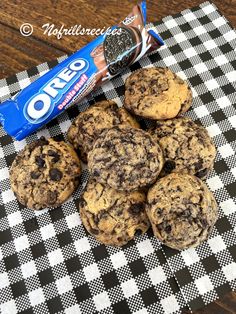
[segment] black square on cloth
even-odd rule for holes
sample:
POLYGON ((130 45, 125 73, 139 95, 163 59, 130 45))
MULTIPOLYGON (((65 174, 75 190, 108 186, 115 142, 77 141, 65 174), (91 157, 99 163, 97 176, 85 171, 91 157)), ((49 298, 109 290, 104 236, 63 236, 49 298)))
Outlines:
POLYGON ((141 274, 146 272, 146 269, 144 264, 142 260, 143 259, 139 259, 134 261, 130 263, 129 262, 129 266, 135 278, 135 276, 137 276, 141 275, 141 274))
POLYGON ((211 93, 209 92, 207 92, 203 94, 198 96, 200 97, 200 98, 204 104, 207 103, 213 102, 215 100, 211 93))
POLYGON ((199 75, 195 75, 197 76, 194 76, 190 78, 189 79, 190 82, 192 86, 196 86, 204 83, 203 82, 203 81, 199 75))
POLYGON ((14 154, 10 154, 5 157, 5 161, 6 161, 8 167, 10 168, 16 156, 16 153, 12 153, 14 154))
POLYGON ((202 45, 202 42, 200 38, 198 37, 192 37, 194 38, 190 38, 189 41, 193 47, 196 46, 200 45, 201 43, 202 45))
POLYGON ((101 261, 101 260, 106 258, 108 254, 107 250, 105 245, 99 245, 93 248, 92 249, 93 254, 96 262, 101 261))
POLYGON ((4 258, 4 261, 7 272, 8 271, 19 266, 19 261, 17 255, 18 254, 15 254, 8 256, 4 258))
POLYGON ((214 78, 216 78, 224 75, 224 72, 222 71, 220 67, 217 67, 212 69, 211 68, 210 72, 214 78))
POLYGON ((182 31, 182 32, 186 32, 192 29, 191 25, 187 22, 186 23, 179 25, 179 26, 182 31))
POLYGON ((225 44, 220 46, 219 47, 219 48, 222 52, 223 54, 227 54, 228 52, 232 51, 232 46, 228 43, 225 44))
POLYGON ((104 285, 106 290, 108 290, 118 285, 119 285, 119 281, 116 275, 115 271, 113 271, 103 275, 102 278, 104 285))
POLYGON ((27 234, 32 232, 38 229, 39 228, 38 223, 36 218, 34 218, 36 217, 32 218, 24 222, 24 226, 27 234))
POLYGON ((17 83, 18 83, 18 81, 17 76, 13 76, 15 75, 11 76, 7 78, 6 79, 7 84, 10 85, 17 83))
POLYGON ((7 230, 0 231, 0 245, 2 245, 8 242, 12 241, 11 229, 10 231, 10 229, 5 229, 7 230))
POLYGON ((235 92, 236 91, 235 87, 231 84, 229 84, 231 83, 227 84, 221 87, 221 88, 227 96, 228 95, 229 95, 235 92))
POLYGON ((160 301, 159 300, 159 299, 157 294, 154 288, 152 287, 149 288, 141 292, 141 295, 145 305, 145 307, 147 307, 152 304, 160 301))
POLYGON ((176 276, 178 280, 178 282, 180 285, 182 287, 192 282, 193 279, 191 275, 187 270, 188 269, 184 268, 176 272, 176 276))
POLYGON ((45 270, 38 273, 38 275, 41 285, 44 286, 50 283, 54 282, 54 280, 55 280, 51 269, 49 268, 45 270))
POLYGON ((232 226, 226 216, 223 217, 217 220, 216 225, 217 229, 220 234, 224 233, 232 229, 232 226))
POLYGON ((205 269, 208 274, 218 269, 220 266, 215 256, 211 255, 212 256, 206 257, 206 258, 202 260, 202 263, 205 269))
POLYGON ((128 313, 127 314, 131 313, 131 312, 126 301, 124 300, 121 301, 117 303, 113 304, 113 307, 112 305, 115 314, 119 314, 124 313, 124 314, 128 313))
POLYGON ((46 301, 48 308, 50 313, 56 313, 62 310, 63 308, 63 306, 59 296, 55 297, 46 301))
POLYGON ((69 230, 66 231, 57 235, 57 239, 60 245, 60 247, 62 247, 67 245, 71 243, 73 242, 71 241, 73 241, 69 230))
POLYGON ((34 259, 38 258, 46 254, 46 252, 43 242, 41 242, 32 246, 31 247, 31 251, 34 259))
POLYGON ((28 68, 27 72, 30 78, 31 77, 32 77, 39 74, 39 72, 37 68, 38 67, 33 67, 29 69, 28 68))
POLYGON ((179 62, 179 65, 183 71, 188 69, 191 68, 192 68, 193 64, 187 59, 186 59, 183 61, 179 62))
POLYGON ((232 291, 232 290, 229 284, 228 283, 224 283, 224 284, 217 287, 216 286, 216 291, 219 296, 221 296, 225 295, 231 291, 232 291))
POLYGON ((204 52, 199 54, 199 56, 202 60, 204 62, 208 61, 212 59, 212 55, 207 51, 204 52))
POLYGON ((229 169, 226 163, 223 159, 220 160, 215 162, 214 164, 214 168, 217 173, 220 174, 228 171, 229 169))
POLYGON ((23 279, 22 281, 17 282, 11 285, 12 293, 13 293, 13 297, 16 298, 28 292, 27 291, 25 284, 23 279))
POLYGON ((222 121, 226 119, 226 115, 225 114, 222 110, 217 110, 219 111, 216 111, 211 114, 213 118, 216 123, 222 121))
POLYGON ((182 49, 179 44, 176 44, 176 45, 169 47, 169 49, 172 55, 173 53, 173 55, 176 54, 177 54, 181 52, 182 50, 182 49))
POLYGON ((79 256, 75 256, 71 258, 65 261, 65 262, 67 269, 68 273, 70 274, 79 270, 82 268, 81 265, 80 261, 78 257, 79 256))
POLYGON ((212 38, 213 39, 217 38, 221 36, 221 32, 217 29, 214 29, 214 30, 208 32, 208 33, 212 38))
POLYGON ((224 131, 224 135, 226 139, 228 142, 232 142, 236 140, 236 130, 234 129, 230 129, 232 130, 229 130, 225 132, 224 131))
POLYGON ((78 302, 82 302, 87 299, 90 298, 91 298, 91 294, 87 283, 84 284, 73 289, 74 292, 77 300, 78 302))
POLYGON ((228 184, 226 187, 226 188, 228 192, 231 197, 235 197, 236 195, 236 182, 235 182, 228 184))
POLYGON ((198 19, 201 24, 203 25, 211 22, 211 19, 206 15, 202 17, 201 17, 198 19))
POLYGON ((192 310, 195 310, 201 308, 205 306, 205 304, 201 296, 198 297, 190 301, 189 304, 192 310))

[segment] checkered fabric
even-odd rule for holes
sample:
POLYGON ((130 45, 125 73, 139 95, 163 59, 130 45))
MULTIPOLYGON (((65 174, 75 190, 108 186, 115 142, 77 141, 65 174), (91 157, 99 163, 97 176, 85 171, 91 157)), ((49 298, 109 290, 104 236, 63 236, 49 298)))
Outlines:
MULTIPOLYGON (((125 313, 153 314, 164 313, 179 313, 185 308, 196 309, 202 307, 236 287, 236 206, 235 202, 236 190, 236 164, 234 155, 236 134, 235 128, 236 122, 235 106, 236 92, 236 32, 213 4, 206 2, 199 6, 165 18, 155 26, 164 40, 166 45, 128 68, 119 76, 102 86, 80 104, 69 109, 41 130, 20 142, 15 141, 0 128, 0 184, 1 188, 0 203, 0 313, 7 313, 125 313), (79 113, 95 101, 103 99, 113 99, 121 106, 124 99, 124 81, 131 72, 141 67, 167 66, 183 78, 187 79, 192 88, 194 97, 192 108, 186 115, 200 122, 207 128, 217 147, 218 151, 214 169, 207 180, 207 184, 214 194, 219 205, 220 217, 209 240, 205 242, 197 248, 178 252, 161 245, 153 235, 151 230, 143 236, 138 237, 122 248, 115 248, 99 244, 94 238, 87 233, 82 225, 77 208, 79 197, 88 177, 88 171, 84 168, 80 187, 67 202, 57 209, 47 209, 36 212, 22 206, 15 198, 10 188, 8 170, 17 153, 27 144, 43 135, 49 137, 66 140, 66 132, 72 121, 79 113)), ((0 81, 0 97, 1 101, 10 97, 64 59, 64 57, 52 62, 43 64, 0 81)))

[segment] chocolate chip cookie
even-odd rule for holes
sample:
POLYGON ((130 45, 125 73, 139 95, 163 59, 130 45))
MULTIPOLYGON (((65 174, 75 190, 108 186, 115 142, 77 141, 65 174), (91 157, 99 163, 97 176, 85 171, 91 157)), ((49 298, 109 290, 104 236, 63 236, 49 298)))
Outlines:
POLYGON ((76 118, 70 127, 67 135, 69 140, 76 150, 78 149, 80 154, 81 159, 85 162, 87 162, 87 154, 92 148, 94 142, 98 137, 104 129, 112 127, 119 124, 130 126, 135 128, 139 128, 138 122, 123 108, 119 108, 114 101, 100 101, 83 112, 76 118))
POLYGON ((97 181, 103 184, 107 184, 111 187, 117 190, 125 190, 129 191, 150 185, 155 182, 163 166, 163 154, 160 147, 150 134, 140 129, 136 129, 122 126, 115 126, 115 127, 105 130, 95 142, 92 150, 88 155, 88 167, 91 172, 91 175, 95 177, 97 181))
POLYGON ((126 79, 125 86, 125 99, 124 106, 131 112, 139 116, 151 119, 160 120, 173 118, 180 115, 188 110, 192 102, 192 93, 190 88, 187 83, 167 68, 157 68, 154 67, 150 68, 144 68, 134 72, 126 79))
POLYGON ((206 129, 203 127, 195 123, 189 117, 182 117, 171 120, 161 121, 157 122, 155 129, 151 130, 151 133, 154 139, 159 143, 163 150, 165 161, 162 171, 160 175, 163 176, 173 172, 189 173, 203 179, 204 179, 212 168, 216 154, 216 149, 206 129))
POLYGON ((205 183, 195 176, 184 174, 173 173, 157 181, 153 187, 148 191, 146 208, 155 236, 166 245, 172 248, 179 250, 199 245, 202 242, 207 239, 217 219, 218 214, 216 201, 212 193, 210 192, 205 183))
POLYGON ((12 189, 20 203, 28 207, 36 210, 48 207, 56 207, 60 205, 70 196, 77 186, 79 182, 79 178, 81 170, 80 165, 80 161, 72 147, 64 142, 57 142, 51 138, 47 139, 41 137, 40 139, 28 145, 18 154, 13 163, 10 170, 10 180, 12 189))
POLYGON ((88 232, 96 238, 100 242, 104 244, 116 246, 121 246, 125 244, 136 236, 146 232, 150 225, 148 218, 145 211, 145 205, 146 197, 144 192, 138 191, 131 192, 117 191, 111 188, 107 185, 103 185, 91 179, 88 183, 80 200, 79 206, 81 218, 84 225, 88 232))

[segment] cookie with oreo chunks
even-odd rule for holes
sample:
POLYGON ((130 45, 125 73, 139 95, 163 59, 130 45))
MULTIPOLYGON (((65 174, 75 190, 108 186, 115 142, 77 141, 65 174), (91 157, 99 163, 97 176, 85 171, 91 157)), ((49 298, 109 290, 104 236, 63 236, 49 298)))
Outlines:
POLYGON ((92 151, 89 152, 88 157, 88 167, 92 176, 96 178, 97 181, 103 184, 107 184, 114 189, 119 190, 125 190, 129 191, 148 186, 155 182, 163 166, 163 155, 162 150, 158 143, 151 137, 151 135, 143 130, 121 126, 117 126, 103 131, 94 144, 92 151))
POLYGON ((76 188, 79 182, 79 178, 81 171, 80 161, 76 153, 73 148, 64 142, 57 142, 51 138, 47 139, 41 137, 40 139, 30 144, 26 145, 24 149, 17 155, 10 169, 10 180, 12 189, 19 202, 29 208, 37 210, 49 207, 58 207, 71 195, 76 188))
POLYGON ((123 107, 119 108, 117 104, 113 101, 106 100, 98 102, 79 114, 70 127, 67 134, 68 139, 73 146, 78 151, 81 158, 84 162, 87 162, 87 156, 88 152, 92 149, 94 142, 99 136, 104 129, 113 127, 113 126, 121 124, 136 128, 140 127, 138 123, 135 118, 128 113, 123 107))
POLYGON ((81 219, 84 226, 90 234, 94 236, 98 241, 106 245, 119 246, 125 245, 128 241, 132 240, 135 236, 140 235, 146 232, 150 226, 149 220, 145 211, 145 205, 146 197, 144 192, 140 191, 127 192, 123 191, 117 191, 111 188, 107 185, 100 184, 94 180, 90 180, 87 185, 82 195, 79 203, 79 207, 81 219))
POLYGON ((164 176, 170 173, 175 172, 186 173, 194 175, 202 179, 204 179, 213 167, 214 160, 216 155, 216 148, 206 129, 200 125, 195 123, 189 117, 180 117, 172 120, 158 121, 155 128, 150 131, 155 141, 159 143, 163 150, 165 162, 160 176, 164 176))
POLYGON ((131 112, 139 116, 155 120, 162 120, 174 118, 187 111, 191 105, 192 101, 192 92, 186 81, 183 80, 169 69, 167 68, 153 67, 151 68, 146 68, 140 69, 134 72, 126 79, 125 86, 125 96, 124 107, 131 112))
POLYGON ((174 249, 180 250, 191 247, 195 247, 207 239, 217 219, 218 213, 217 204, 213 195, 204 182, 198 178, 187 174, 173 173, 157 181, 153 187, 148 191, 147 198, 147 203, 146 210, 155 235, 162 243, 174 249))

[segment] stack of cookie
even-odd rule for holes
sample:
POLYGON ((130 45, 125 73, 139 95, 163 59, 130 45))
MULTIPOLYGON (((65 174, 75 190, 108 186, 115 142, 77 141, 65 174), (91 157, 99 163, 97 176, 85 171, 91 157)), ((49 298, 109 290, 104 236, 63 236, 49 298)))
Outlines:
MULTIPOLYGON (((68 139, 83 161, 88 164, 91 177, 80 199, 79 208, 82 221, 87 231, 103 244, 120 246, 125 244, 137 235, 145 233, 151 225, 155 235, 165 245, 179 250, 198 245, 208 237, 217 218, 217 206, 214 197, 202 180, 212 168, 216 152, 214 145, 206 130, 188 118, 180 116, 191 107, 192 97, 191 90, 186 82, 166 68, 145 68, 132 73, 127 79, 125 85, 125 105, 120 109, 114 101, 103 101, 95 104, 79 115, 74 121, 68 131, 68 139), (141 128, 134 115, 156 121, 155 127, 146 131, 141 128)), ((12 187, 18 198, 24 205, 37 209, 47 206, 58 206, 69 196, 76 187, 80 171, 79 160, 74 151, 65 157, 61 153, 59 159, 52 156, 52 151, 57 154, 59 149, 56 145, 64 146, 69 144, 55 144, 53 150, 51 138, 48 144, 41 145, 37 144, 35 148, 27 148, 22 156, 17 158, 11 169, 11 177, 12 187), (19 182, 21 182, 24 176, 24 185, 30 184, 30 191, 19 193, 19 182), (44 202, 35 197, 43 191, 45 181, 50 192, 45 194, 44 202), (14 177, 15 167, 22 168, 19 178, 14 177), (34 164, 40 158, 42 167, 34 164), (66 174, 59 168, 67 166, 66 174), (52 171, 57 179, 52 179, 52 171), (56 192, 55 201, 51 199, 56 192), (31 175, 26 175, 27 170, 31 175)))

